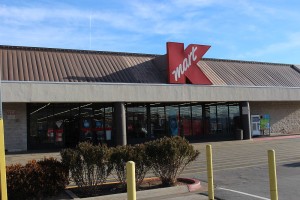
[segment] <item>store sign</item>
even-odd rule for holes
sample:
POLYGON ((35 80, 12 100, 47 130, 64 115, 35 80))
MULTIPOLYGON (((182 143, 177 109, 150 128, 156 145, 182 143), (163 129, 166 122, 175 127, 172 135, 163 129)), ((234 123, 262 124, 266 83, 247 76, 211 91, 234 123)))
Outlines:
POLYGON ((178 83, 182 84, 186 83, 186 78, 193 84, 200 84, 211 85, 211 82, 205 75, 197 65, 197 64, 208 50, 211 47, 206 45, 201 45, 191 44, 184 50, 184 43, 167 42, 167 57, 168 63, 169 83, 178 83))

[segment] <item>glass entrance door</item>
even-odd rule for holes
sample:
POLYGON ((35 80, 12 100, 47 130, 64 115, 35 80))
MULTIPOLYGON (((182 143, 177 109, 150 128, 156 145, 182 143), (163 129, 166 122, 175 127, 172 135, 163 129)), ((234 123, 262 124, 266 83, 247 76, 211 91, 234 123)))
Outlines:
POLYGON ((252 136, 256 136, 260 135, 260 116, 258 115, 251 115, 251 119, 252 131, 252 136))

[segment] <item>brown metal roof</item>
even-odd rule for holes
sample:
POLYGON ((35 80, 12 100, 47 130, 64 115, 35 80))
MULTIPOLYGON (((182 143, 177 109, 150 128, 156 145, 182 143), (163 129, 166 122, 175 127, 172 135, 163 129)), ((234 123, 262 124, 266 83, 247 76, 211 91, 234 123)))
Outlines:
POLYGON ((241 61, 231 60, 208 59, 204 59, 197 64, 203 72, 204 72, 214 85, 232 85, 255 86, 271 86, 294 87, 300 87, 300 75, 299 71, 294 65, 270 63, 241 61))
MULTIPOLYGON (((127 83, 158 83, 167 84, 167 64, 165 55, 158 55, 94 51, 59 49, 28 47, 6 46, 0 46, 0 66, 2 70, 2 80, 13 81, 41 81, 64 82, 104 82, 127 83)), ((215 85, 233 85, 256 86, 271 86, 300 87, 300 67, 295 65, 243 61, 212 59, 205 58, 198 63, 199 67, 211 81, 215 85)))
POLYGON ((130 83, 166 83, 166 77, 160 73, 161 69, 154 63, 154 58, 159 57, 156 55, 144 54, 122 53, 109 52, 91 51, 71 50, 42 48, 26 47, 4 46, 0 46, 0 63, 2 71, 2 80, 13 81, 43 81, 66 82, 107 82, 130 83))

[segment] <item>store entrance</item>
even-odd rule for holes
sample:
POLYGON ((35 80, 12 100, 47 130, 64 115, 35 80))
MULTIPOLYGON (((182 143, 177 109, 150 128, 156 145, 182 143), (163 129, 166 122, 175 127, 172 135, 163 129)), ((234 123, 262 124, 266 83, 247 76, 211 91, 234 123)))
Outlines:
POLYGON ((251 121, 252 127, 251 125, 252 129, 252 136, 259 136, 261 134, 260 131, 260 115, 251 115, 251 121))
POLYGON ((69 148, 73 148, 78 144, 79 140, 79 123, 79 119, 77 118, 75 119, 71 119, 67 121, 65 121, 65 127, 64 131, 65 135, 64 139, 65 141, 65 147, 69 148))

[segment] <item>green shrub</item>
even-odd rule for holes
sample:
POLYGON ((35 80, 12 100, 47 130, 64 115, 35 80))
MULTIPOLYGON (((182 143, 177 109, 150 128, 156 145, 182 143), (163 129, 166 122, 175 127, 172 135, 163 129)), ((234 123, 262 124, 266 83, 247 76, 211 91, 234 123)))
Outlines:
POLYGON ((78 145, 75 149, 65 149, 61 151, 62 162, 65 167, 69 169, 70 175, 78 187, 83 190, 88 190, 92 193, 96 188, 94 187, 86 187, 89 186, 93 186, 98 185, 104 183, 111 172, 113 168, 109 160, 110 156, 110 149, 105 145, 99 145, 95 146, 88 142, 83 142, 78 145))
POLYGON ((146 143, 145 142, 146 149, 146 153, 149 157, 149 159, 152 165, 152 169, 155 175, 159 177, 164 185, 174 185, 178 176, 190 162, 194 161, 199 155, 199 151, 194 150, 193 146, 189 144, 189 143, 186 139, 176 136, 178 137, 166 137, 146 143))
POLYGON ((146 157, 145 150, 145 146, 142 144, 138 144, 140 145, 130 146, 131 145, 125 146, 118 146, 114 148, 111 157, 111 161, 114 167, 115 172, 116 172, 117 179, 125 188, 126 186, 126 164, 129 160, 135 162, 136 184, 137 187, 139 187, 143 180, 147 172, 150 170, 151 166, 147 156, 146 157))
POLYGON ((9 199, 41 199, 45 197, 54 195, 63 190, 67 184, 67 175, 64 173, 65 171, 61 163, 53 158, 44 158, 44 160, 36 162, 35 160, 31 160, 25 165, 18 164, 6 166, 7 174, 7 185, 8 195, 9 199))

